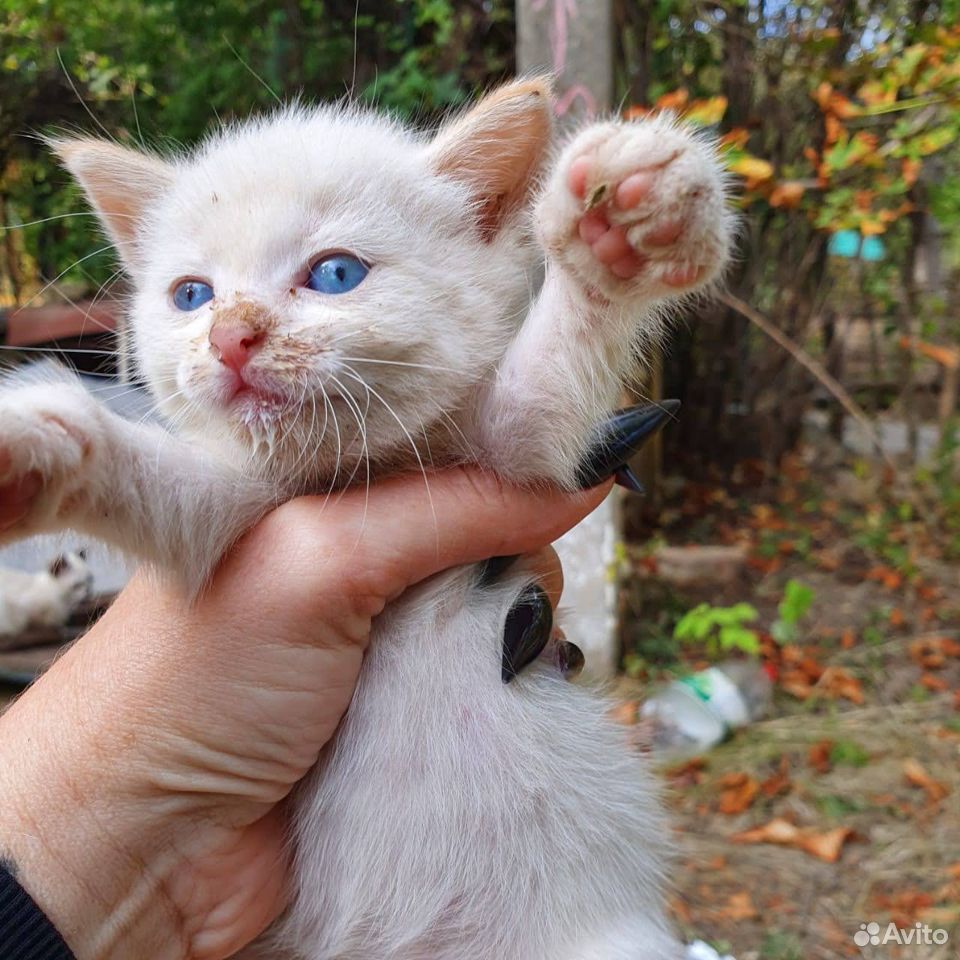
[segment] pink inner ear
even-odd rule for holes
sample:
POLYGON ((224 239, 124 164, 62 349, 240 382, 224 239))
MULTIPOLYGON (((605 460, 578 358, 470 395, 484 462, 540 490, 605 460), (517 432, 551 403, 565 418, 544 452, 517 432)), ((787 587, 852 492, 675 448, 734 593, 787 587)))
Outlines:
POLYGON ((506 86, 488 96, 471 111, 440 134, 433 147, 435 169, 442 174, 453 177, 471 186, 481 202, 479 217, 481 230, 488 240, 493 239, 506 217, 525 202, 550 143, 552 132, 552 120, 548 87, 543 81, 525 81, 506 86))

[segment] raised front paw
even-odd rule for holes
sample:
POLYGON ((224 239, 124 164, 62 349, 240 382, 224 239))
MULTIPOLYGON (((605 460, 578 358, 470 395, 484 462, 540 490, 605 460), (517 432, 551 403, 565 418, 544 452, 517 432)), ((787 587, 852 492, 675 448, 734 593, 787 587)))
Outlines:
POLYGON ((88 468, 93 460, 101 435, 97 404, 81 387, 61 382, 6 387, 0 391, 0 537, 11 539, 70 525, 82 509, 89 486, 88 468))
POLYGON ((723 171, 711 145, 666 117, 637 122, 605 123, 587 128, 565 149, 539 201, 537 216, 544 248, 583 283, 613 300, 634 299, 663 300, 700 289, 718 276, 728 258, 734 220, 726 202, 723 171))

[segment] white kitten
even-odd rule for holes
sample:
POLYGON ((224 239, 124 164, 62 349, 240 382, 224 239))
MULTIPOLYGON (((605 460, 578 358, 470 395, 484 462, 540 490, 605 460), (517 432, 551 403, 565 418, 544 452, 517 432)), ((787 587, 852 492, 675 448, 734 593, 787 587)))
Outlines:
POLYGON ((65 625, 72 614, 91 594, 93 576, 82 551, 62 554, 54 561, 49 570, 31 573, 9 568, 0 568, 0 649, 9 649, 15 646, 19 635, 29 627, 55 627, 65 625))
MULTIPOLYGON (((347 107, 295 108, 224 131, 194 154, 167 161, 89 139, 55 144, 97 208, 135 283, 130 319, 138 366, 182 440, 113 418, 75 386, 15 382, 0 393, 0 525, 22 515, 7 537, 72 525, 183 575, 195 590, 224 549, 277 499, 373 478, 426 461, 478 460, 511 479, 576 485, 595 425, 607 415, 645 342, 658 336, 662 307, 716 278, 726 258, 731 230, 719 165, 710 146, 667 120, 591 125, 551 161, 551 103, 543 81, 508 84, 428 141, 378 116, 347 107), (531 306, 529 290, 546 253, 546 280, 531 306)), ((548 663, 534 663, 509 685, 501 681, 501 645, 506 614, 528 582, 521 569, 483 585, 475 568, 449 572, 409 592, 378 618, 357 693, 336 740, 299 791, 296 823, 297 893, 289 911, 250 956, 334 960, 649 960, 678 956, 663 916, 661 869, 666 837, 650 779, 597 698, 565 682, 548 663)))

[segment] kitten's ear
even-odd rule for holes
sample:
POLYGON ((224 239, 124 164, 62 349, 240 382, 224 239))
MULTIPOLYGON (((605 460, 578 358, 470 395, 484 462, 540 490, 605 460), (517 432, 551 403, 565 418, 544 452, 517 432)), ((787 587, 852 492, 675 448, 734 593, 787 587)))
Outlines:
POLYGON ((479 210, 482 231, 491 239, 507 215, 526 200, 551 143, 552 129, 552 102, 549 82, 543 78, 519 81, 505 85, 487 96, 473 109, 441 129, 430 148, 432 164, 437 173, 458 179, 471 187, 482 204, 479 210))
POLYGON ((135 238, 146 207, 157 199, 173 184, 173 168, 161 159, 106 141, 88 138, 50 139, 49 144, 63 164, 81 185, 115 246, 126 264, 135 268, 138 260, 135 238))

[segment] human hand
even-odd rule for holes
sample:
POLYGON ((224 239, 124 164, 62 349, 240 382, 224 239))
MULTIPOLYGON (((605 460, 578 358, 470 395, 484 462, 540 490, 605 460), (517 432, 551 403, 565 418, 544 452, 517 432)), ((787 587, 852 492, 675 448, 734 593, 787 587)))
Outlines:
MULTIPOLYGON (((430 477, 431 504, 420 477, 397 478, 370 490, 352 490, 329 500, 302 497, 270 514, 231 551, 195 605, 142 572, 134 578, 105 616, 0 718, 0 853, 61 932, 79 958, 226 958, 259 935, 285 904, 286 855, 282 801, 317 759, 350 702, 374 616, 409 586, 441 570, 491 556, 535 551, 565 532, 604 499, 609 484, 578 494, 504 488, 491 473, 458 468, 430 477)), ((541 555, 546 587, 554 604, 559 594, 558 569, 541 555)))

